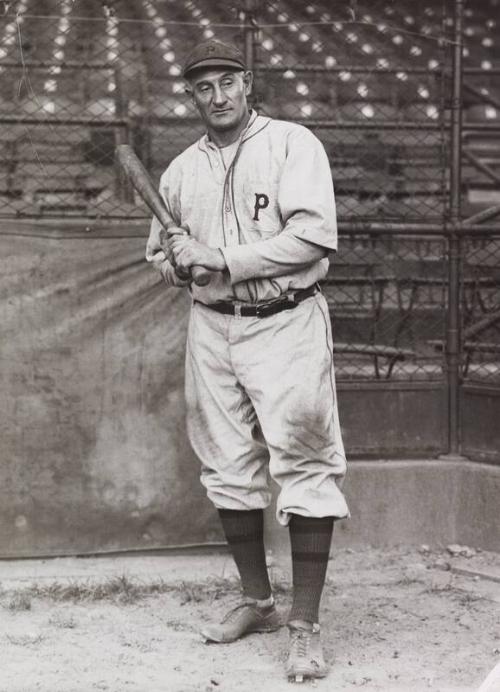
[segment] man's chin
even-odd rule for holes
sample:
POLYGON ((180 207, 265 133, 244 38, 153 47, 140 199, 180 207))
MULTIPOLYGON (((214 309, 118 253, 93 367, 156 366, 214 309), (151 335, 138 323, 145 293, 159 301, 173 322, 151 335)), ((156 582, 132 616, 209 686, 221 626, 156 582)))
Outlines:
POLYGON ((215 119, 211 121, 211 126, 214 131, 219 131, 221 132, 230 130, 235 128, 238 126, 238 122, 233 119, 225 120, 222 118, 220 119, 215 119))

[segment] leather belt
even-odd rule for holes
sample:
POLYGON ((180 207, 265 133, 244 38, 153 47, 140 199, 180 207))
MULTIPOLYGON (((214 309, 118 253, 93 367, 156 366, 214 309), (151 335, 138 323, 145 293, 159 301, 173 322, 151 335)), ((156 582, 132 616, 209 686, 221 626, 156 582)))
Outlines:
POLYGON ((203 305, 222 314, 231 315, 238 317, 255 317, 264 318, 278 313, 284 310, 294 309, 301 302, 319 292, 319 286, 315 284, 306 289, 301 289, 266 302, 255 304, 247 304, 239 302, 219 302, 210 304, 200 303, 203 305))

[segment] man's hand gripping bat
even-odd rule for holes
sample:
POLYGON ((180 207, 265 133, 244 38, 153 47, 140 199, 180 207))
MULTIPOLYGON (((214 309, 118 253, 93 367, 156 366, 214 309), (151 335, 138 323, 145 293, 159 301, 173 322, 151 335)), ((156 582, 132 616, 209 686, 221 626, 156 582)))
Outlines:
MULTIPOLYGON (((167 233, 169 228, 172 224, 163 201, 156 189, 155 189, 147 172, 130 145, 123 144, 117 146, 116 153, 118 162, 132 184, 148 207, 156 217, 167 233)), ((211 272, 205 268, 200 266, 193 266, 191 270, 192 277, 195 284, 201 286, 207 285, 211 279, 211 272)))

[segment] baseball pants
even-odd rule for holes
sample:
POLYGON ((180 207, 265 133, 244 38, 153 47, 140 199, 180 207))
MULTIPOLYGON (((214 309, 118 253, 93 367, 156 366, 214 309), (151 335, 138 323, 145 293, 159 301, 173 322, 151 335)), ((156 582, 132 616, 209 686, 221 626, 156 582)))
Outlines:
POLYGON ((186 370, 187 425, 190 442, 202 465, 201 480, 211 501, 220 509, 249 510, 266 508, 270 503, 269 473, 280 487, 276 510, 278 521, 285 526, 291 513, 312 517, 334 516, 340 519, 350 514, 340 487, 346 471, 346 463, 337 410, 330 321, 326 301, 320 292, 293 308, 265 318, 223 315, 197 302, 193 303, 188 331, 186 370))

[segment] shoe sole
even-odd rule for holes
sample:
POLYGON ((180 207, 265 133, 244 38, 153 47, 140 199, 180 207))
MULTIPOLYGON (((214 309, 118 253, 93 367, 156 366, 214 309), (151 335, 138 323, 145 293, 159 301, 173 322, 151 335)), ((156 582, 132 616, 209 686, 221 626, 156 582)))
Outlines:
POLYGON ((291 672, 287 672, 287 676, 289 681, 293 682, 302 683, 305 679, 309 680, 325 678, 328 674, 328 669, 323 669, 313 670, 305 668, 301 670, 299 669, 291 672))
POLYGON ((305 672, 303 673, 296 673, 288 674, 288 678, 289 682, 302 683, 306 680, 311 680, 324 678, 327 676, 327 672, 317 673, 313 673, 305 672))

